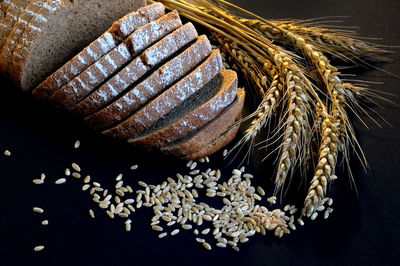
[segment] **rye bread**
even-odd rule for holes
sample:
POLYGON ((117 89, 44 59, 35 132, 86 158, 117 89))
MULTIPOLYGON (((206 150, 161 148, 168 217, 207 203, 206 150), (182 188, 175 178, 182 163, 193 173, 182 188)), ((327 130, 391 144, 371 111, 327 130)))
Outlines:
POLYGON ((240 121, 240 115, 239 115, 236 121, 230 126, 229 127, 228 131, 224 133, 215 139, 210 142, 204 147, 200 150, 192 153, 180 158, 184 160, 195 160, 201 158, 203 158, 218 151, 230 143, 235 137, 240 127, 239 119, 240 121))
MULTIPOLYGON (((181 53, 156 70, 137 85, 130 89, 119 98, 106 107, 95 113, 85 118, 85 123, 94 129, 107 129, 120 122, 122 119, 127 117, 172 83, 181 78, 184 74, 192 69, 206 57, 211 52, 211 45, 205 35, 199 37, 196 41, 181 53), (196 55, 193 51, 197 51, 196 55)), ((197 32, 187 32, 184 34, 190 36, 178 35, 176 40, 171 39, 167 42, 168 46, 161 50, 154 50, 145 57, 141 57, 144 63, 154 65, 161 60, 158 58, 163 58, 165 53, 177 47, 181 47, 190 42, 186 41, 196 39, 197 32)))
POLYGON ((226 107, 232 103, 235 98, 237 89, 237 75, 235 71, 222 69, 219 74, 206 84, 203 88, 165 116, 154 124, 147 130, 135 138, 128 139, 129 143, 135 146, 144 148, 147 150, 157 149, 170 143, 174 142, 188 134, 203 126, 214 118, 226 107))
MULTIPOLYGON (((31 35, 24 35, 24 38, 29 41, 29 45, 22 45, 20 50, 15 50, 11 66, 13 73, 13 81, 16 86, 28 91, 37 86, 44 77, 52 73, 66 62, 70 58, 75 55, 110 27, 114 21, 146 4, 144 0, 115 0, 111 1, 95 0, 70 0, 64 2, 65 7, 60 9, 53 15, 40 27, 40 32, 35 31, 33 39, 31 35)), ((45 4, 42 8, 46 9, 45 4)))
MULTIPOLYGON (((168 38, 165 38, 158 42, 146 50, 142 55, 137 57, 119 72, 99 88, 93 92, 76 105, 70 110, 71 114, 77 117, 83 118, 92 114, 108 104, 125 90, 140 79, 153 68, 153 65, 148 65, 143 60, 155 53, 154 50, 165 51, 165 53, 161 53, 162 57, 159 57, 152 63, 157 65, 173 54, 178 51, 180 47, 176 46, 171 47, 170 42, 167 42, 168 38)), ((178 31, 187 31, 193 35, 188 35, 188 42, 197 37, 197 32, 192 24, 188 23, 179 29, 178 31)))
MULTIPOLYGON (((205 147, 209 146, 210 142, 217 139, 226 132, 227 132, 234 123, 241 115, 244 103, 245 93, 244 89, 237 89, 237 96, 235 101, 230 105, 214 119, 203 127, 193 134, 189 135, 178 141, 167 146, 161 147, 161 151, 167 154, 173 155, 179 157, 184 157, 196 153, 200 151, 205 147)), ((220 143, 225 144, 221 140, 220 143)), ((221 148, 220 146, 215 148, 221 148)))
POLYGON ((1 51, 7 39, 7 37, 11 31, 21 12, 23 12, 30 1, 28 0, 18 0, 16 1, 6 0, 0 3, 1 14, 0 12, 0 36, 2 36, 0 39, 0 51, 1 51))
POLYGON ((31 0, 25 8, 19 15, 17 21, 15 21, 14 25, 9 33, 6 38, 6 40, 0 53, 0 72, 8 76, 8 72, 10 64, 11 64, 14 50, 18 43, 20 39, 23 35, 32 19, 37 16, 43 4, 49 0, 44 1, 42 0, 31 0))
POLYGON ((132 12, 113 23, 109 29, 84 49, 51 75, 44 80, 39 86, 34 89, 32 93, 34 98, 38 100, 45 99, 58 89, 65 85, 70 81, 111 50, 134 31, 138 28, 164 15, 165 9, 161 3, 156 3, 140 8, 136 11, 132 12))
MULTIPOLYGON (((218 50, 214 50, 206 60, 195 69, 172 86, 159 95, 125 120, 118 125, 110 129, 103 132, 103 134, 116 138, 125 139, 133 138, 139 133, 144 131, 157 121, 200 89, 219 73, 223 66, 221 56, 218 50)), ((196 54, 200 54, 202 49, 192 49, 192 54, 188 54, 188 59, 193 57, 196 54)))
MULTIPOLYGON (((49 98, 52 105, 59 109, 69 110, 71 108, 104 82, 111 77, 127 63, 145 48, 166 35, 178 28, 182 25, 178 13, 175 11, 169 13, 158 19, 142 26, 132 33, 127 40, 122 43, 108 53, 60 89, 54 92, 49 98), (140 38, 140 42, 131 41, 140 38)), ((176 36, 173 32, 171 36, 176 36)))

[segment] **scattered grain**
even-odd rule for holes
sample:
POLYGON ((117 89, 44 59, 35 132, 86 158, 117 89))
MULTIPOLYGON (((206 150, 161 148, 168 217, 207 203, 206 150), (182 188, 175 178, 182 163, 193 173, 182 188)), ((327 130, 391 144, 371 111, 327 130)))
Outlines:
POLYGON ((43 250, 44 248, 44 246, 42 245, 38 245, 40 246, 35 246, 34 249, 35 252, 38 252, 43 250))
POLYGON ((78 140, 76 140, 74 144, 74 148, 76 149, 80 147, 80 141, 78 140))
POLYGON ((49 224, 48 220, 43 220, 41 223, 41 224, 46 226, 47 225, 49 224))
POLYGON ((81 174, 76 172, 74 172, 73 171, 72 176, 76 178, 81 178, 81 174))
POLYGON ((95 218, 94 212, 91 208, 89 211, 89 216, 90 214, 91 218, 95 218))
POLYGON ((80 166, 78 164, 74 163, 71 164, 71 165, 74 170, 78 172, 82 171, 81 170, 80 166))
POLYGON ((66 180, 65 178, 59 178, 61 179, 57 179, 55 182, 55 184, 63 184, 67 181, 66 180))
POLYGON ((5 156, 11 156, 11 152, 9 150, 5 150, 4 153, 5 156))
POLYGON ((38 207, 33 207, 33 211, 37 213, 43 213, 44 211, 42 208, 38 207))
POLYGON ((180 231, 179 229, 176 229, 174 230, 170 233, 173 237, 173 235, 177 235, 180 231))
POLYGON ((205 249, 210 250, 212 249, 210 244, 206 242, 203 242, 202 244, 205 249))

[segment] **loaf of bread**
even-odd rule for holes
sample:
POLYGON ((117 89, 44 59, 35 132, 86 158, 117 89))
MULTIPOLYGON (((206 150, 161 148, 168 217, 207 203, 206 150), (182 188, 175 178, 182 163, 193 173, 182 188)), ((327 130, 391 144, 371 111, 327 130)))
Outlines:
MULTIPOLYGON (((21 28, 14 22, 13 29, 16 34, 5 36, 10 46, 4 45, 0 55, 1 72, 10 78, 15 85, 25 91, 30 91, 35 87, 47 76, 52 73, 80 51, 110 27, 112 23, 127 14, 145 5, 145 0, 115 0, 111 1, 97 0, 30 0, 26 9, 19 14, 18 25, 25 25, 21 28), (5 51, 6 56, 2 56, 5 51)), ((17 2, 20 0, 12 0, 11 3, 17 2)))
POLYGON ((143 0, 118 0, 114 1, 84 0, 69 1, 65 0, 12 0, 1 2, 3 16, 0 22, 0 37, 6 36, 0 54, 0 71, 11 79, 21 90, 30 91, 35 99, 46 100, 57 110, 68 113, 105 135, 126 141, 132 145, 147 150, 155 150, 184 159, 196 159, 214 153, 233 140, 238 130, 245 96, 244 89, 238 89, 237 72, 223 69, 222 58, 218 49, 213 49, 206 35, 199 36, 192 22, 183 25, 177 11, 166 12, 161 2, 146 6, 143 0))

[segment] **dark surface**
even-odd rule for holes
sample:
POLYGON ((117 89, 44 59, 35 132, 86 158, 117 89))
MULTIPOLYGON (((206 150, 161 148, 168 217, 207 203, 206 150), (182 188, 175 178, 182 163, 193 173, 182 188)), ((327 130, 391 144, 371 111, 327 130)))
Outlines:
MULTIPOLYGON (((65 168, 72 162, 78 162, 86 173, 90 174, 107 187, 113 186, 113 178, 121 172, 126 174, 125 181, 136 186, 136 180, 145 180, 152 184, 162 182, 166 176, 185 170, 184 163, 167 158, 135 151, 126 146, 98 136, 66 118, 55 114, 52 109, 33 102, 30 97, 19 93, 4 81, 0 80, 2 95, 0 99, 0 119, 1 123, 0 140, 0 265, 143 265, 150 264, 173 265, 282 265, 287 264, 304 265, 400 265, 399 204, 400 182, 398 169, 400 162, 400 108, 388 103, 382 103, 383 108, 376 106, 372 109, 382 114, 392 127, 381 122, 381 128, 369 121, 367 130, 358 121, 354 122, 360 142, 372 169, 366 175, 354 157, 352 165, 359 196, 350 188, 348 178, 342 172, 330 192, 334 199, 334 211, 328 220, 307 221, 304 227, 278 240, 270 235, 252 237, 248 243, 242 245, 239 253, 232 250, 215 248, 210 252, 203 249, 189 231, 159 241, 156 233, 149 228, 150 210, 142 209, 133 215, 132 232, 128 233, 124 231, 122 219, 110 221, 94 204, 88 194, 80 191, 81 181, 71 179, 65 185, 57 186, 53 184, 54 180, 62 176, 65 168), (30 182, 44 171, 48 177, 46 185, 36 186, 30 182), (46 212, 41 215, 31 213, 34 205, 43 207, 46 212), (47 248, 39 253, 33 253, 32 248, 43 243, 47 248), (75 139, 81 139, 82 145, 77 151, 72 148, 75 139), (141 168, 136 172, 129 171, 129 166, 137 162, 141 168), (93 208, 96 214, 96 220, 89 219, 88 208, 93 208), (12 157, 6 157, 1 154, 6 148, 12 151, 12 157), (50 223, 46 228, 39 223, 44 219, 48 219, 50 223)), ((293 1, 253 1, 235 1, 240 5, 267 18, 311 18, 336 15, 346 15, 345 24, 360 26, 359 32, 362 36, 383 38, 385 44, 400 45, 400 2, 394 0, 386 1, 293 1)), ((399 79, 374 70, 359 74, 360 79, 385 82, 385 85, 375 85, 377 89, 395 95, 387 97, 400 104, 399 79)), ((257 173, 256 185, 270 179, 270 165, 251 163, 250 170, 257 173)), ((399 52, 391 57, 396 62, 382 65, 383 69, 400 74, 400 57, 399 52)), ((227 163, 220 160, 220 155, 212 157, 212 167, 224 167, 227 163)))

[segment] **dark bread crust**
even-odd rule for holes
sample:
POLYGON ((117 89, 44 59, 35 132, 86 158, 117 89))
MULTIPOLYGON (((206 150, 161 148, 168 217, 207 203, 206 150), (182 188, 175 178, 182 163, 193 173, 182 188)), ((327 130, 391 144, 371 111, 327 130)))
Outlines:
MULTIPOLYGON (((163 56, 158 58, 159 63, 179 49, 179 47, 170 47, 170 43, 166 41, 169 38, 164 38, 153 45, 142 53, 142 55, 137 57, 119 72, 108 80, 108 81, 89 95, 79 103, 73 107, 69 112, 73 115, 82 118, 89 116, 107 106, 113 99, 117 97, 125 90, 132 86, 135 82, 152 69, 152 65, 146 65, 143 61, 143 59, 151 56, 157 50, 162 51, 166 51, 163 56)), ((197 37, 197 32, 192 24, 187 24, 175 31, 175 35, 182 31, 188 31, 192 36, 190 39, 197 37)))
MULTIPOLYGON (((130 115, 139 108, 148 102, 153 97, 163 90, 175 81, 180 79, 184 74, 192 69, 205 58, 211 51, 211 45, 205 36, 200 36, 194 44, 156 70, 144 80, 110 105, 86 118, 85 121, 89 126, 95 129, 108 129, 130 115)), ((180 37, 187 40, 194 39, 198 32, 192 32, 192 30, 188 32, 190 36, 180 37)), ((172 46, 167 49, 172 49, 177 44, 171 43, 172 46)))
MULTIPOLYGON (((103 134, 117 138, 126 139, 134 137, 139 133, 145 130, 162 117, 174 108, 180 104, 205 85, 214 77, 219 73, 223 66, 221 56, 218 50, 214 50, 206 60, 190 73, 162 93, 124 121, 112 128, 103 132, 103 134)), ((201 54, 200 50, 204 50, 199 45, 199 49, 193 48, 192 53, 199 55, 201 59, 204 55, 201 54)), ((192 56, 189 52, 188 57, 192 56)))
POLYGON ((182 24, 178 13, 175 11, 169 13, 158 19, 140 27, 134 32, 122 43, 108 53, 63 87, 55 92, 49 98, 50 102, 57 108, 66 110, 70 109, 104 82, 111 77, 145 48, 149 46, 153 43, 181 26, 182 24))
POLYGON ((136 11, 129 14, 114 22, 110 28, 103 34, 84 49, 78 54, 47 78, 32 91, 33 97, 37 100, 47 99, 52 93, 68 83, 70 81, 110 51, 125 38, 138 28, 164 15, 165 9, 163 5, 159 3, 157 3, 140 8, 136 11))
POLYGON ((220 86, 220 87, 216 94, 201 105, 196 107, 189 113, 158 130, 152 132, 140 137, 128 139, 129 143, 135 146, 140 146, 147 150, 151 150, 160 148, 178 140, 191 133, 198 128, 200 128, 217 116, 224 108, 232 103, 235 98, 237 89, 237 73, 231 70, 223 70, 207 85, 220 86), (214 80, 218 78, 218 82, 214 80))
MULTIPOLYGON (((161 148, 161 151, 167 154, 172 155, 179 157, 184 157, 192 154, 197 153, 204 149, 204 147, 208 147, 213 140, 215 140, 229 130, 230 126, 240 117, 243 107, 244 103, 245 93, 244 89, 239 88, 237 92, 237 97, 235 101, 213 120, 203 127, 199 129, 196 133, 191 136, 186 137, 179 141, 170 145, 161 148)), ((209 147, 210 151, 218 149, 222 147, 221 145, 225 144, 229 141, 218 140, 218 145, 214 145, 213 147, 209 147)))
POLYGON ((196 152, 190 154, 183 157, 181 157, 181 159, 188 160, 195 160, 207 156, 216 152, 220 150, 231 142, 235 137, 240 127, 240 125, 239 121, 241 117, 242 116, 238 116, 238 119, 230 126, 228 131, 224 133, 212 141, 204 148, 196 152))

